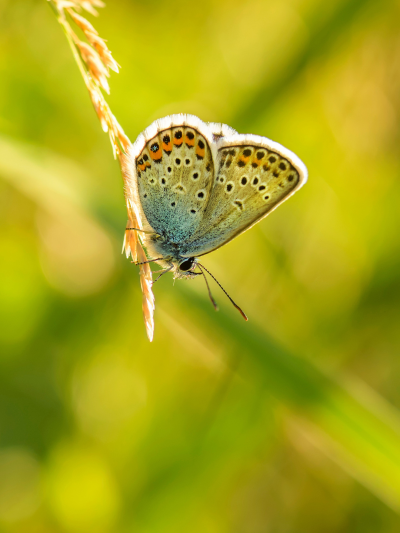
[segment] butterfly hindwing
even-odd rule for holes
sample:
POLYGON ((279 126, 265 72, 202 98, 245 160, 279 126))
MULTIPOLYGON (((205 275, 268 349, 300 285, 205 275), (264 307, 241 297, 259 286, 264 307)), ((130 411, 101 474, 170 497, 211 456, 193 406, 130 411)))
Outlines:
POLYGON ((187 244, 185 255, 192 256, 202 255, 216 249, 255 224, 295 192, 306 181, 306 169, 299 159, 287 149, 265 138, 249 135, 236 134, 222 139, 217 143, 216 173, 209 201, 201 224, 187 244))
POLYGON ((147 221, 154 231, 164 236, 171 242, 180 243, 185 241, 195 232, 204 216, 204 212, 207 205, 214 180, 214 163, 209 141, 206 132, 202 133, 196 122, 193 127, 188 124, 191 120, 186 120, 183 124, 177 125, 171 120, 171 125, 167 128, 160 129, 145 142, 143 147, 135 157, 138 196, 147 221))

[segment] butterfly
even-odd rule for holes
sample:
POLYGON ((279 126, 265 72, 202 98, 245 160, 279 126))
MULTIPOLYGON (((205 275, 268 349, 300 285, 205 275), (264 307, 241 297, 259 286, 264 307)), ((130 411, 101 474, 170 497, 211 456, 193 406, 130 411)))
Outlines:
POLYGON ((192 278, 198 275, 204 276, 211 301, 217 310, 204 271, 211 275, 246 320, 246 315, 230 297, 210 272, 200 263, 198 258, 219 248, 250 228, 266 216, 303 186, 307 179, 307 169, 300 159, 293 153, 279 144, 264 137, 250 134, 240 134, 228 125, 217 123, 205 123, 197 117, 189 114, 176 114, 155 121, 141 134, 123 157, 123 167, 125 178, 125 194, 128 205, 135 205, 136 218, 141 221, 140 227, 127 227, 129 231, 140 232, 140 239, 147 252, 147 260, 136 264, 158 262, 162 267, 159 277, 171 271, 175 278, 192 278))

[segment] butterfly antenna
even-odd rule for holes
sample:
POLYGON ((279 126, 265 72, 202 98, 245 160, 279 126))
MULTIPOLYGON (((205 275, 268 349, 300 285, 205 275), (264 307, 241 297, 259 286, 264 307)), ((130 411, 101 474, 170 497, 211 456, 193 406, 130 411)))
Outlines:
MULTIPOLYGON (((248 321, 248 318, 241 308, 236 304, 222 286, 218 281, 204 266, 197 263, 198 267, 199 266, 200 270, 204 269, 214 280, 222 290, 231 302, 233 305, 240 313, 245 320, 248 321)), ((214 305, 215 303, 211 296, 210 289, 209 292, 211 298, 213 302, 214 305)), ((207 286, 208 288, 208 284, 207 282, 207 286)))
POLYGON ((206 277, 200 265, 197 262, 197 265, 200 269, 203 276, 205 280, 208 291, 209 296, 212 303, 216 311, 220 310, 219 309, 217 304, 211 293, 207 278, 206 277))

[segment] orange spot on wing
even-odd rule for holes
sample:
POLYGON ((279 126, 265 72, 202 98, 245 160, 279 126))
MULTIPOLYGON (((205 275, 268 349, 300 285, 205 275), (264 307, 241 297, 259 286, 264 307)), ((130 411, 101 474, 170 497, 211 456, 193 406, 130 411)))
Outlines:
POLYGON ((162 157, 162 151, 160 147, 156 152, 154 152, 150 150, 150 157, 154 160, 160 160, 162 157))
POLYGON ((170 152, 172 149, 171 142, 168 143, 162 142, 162 147, 164 151, 170 152))
POLYGON ((138 165, 141 171, 144 171, 146 168, 146 164, 140 164, 138 165))
POLYGON ((194 137, 193 139, 189 139, 189 138, 186 134, 185 142, 189 147, 193 147, 195 143, 194 137))
POLYGON ((202 158, 204 158, 205 152, 205 148, 199 148, 201 147, 197 145, 196 150, 196 155, 202 158))
POLYGON ((238 165, 242 167, 246 165, 249 161, 250 160, 250 156, 246 156, 242 154, 238 161, 238 165))
POLYGON ((176 139, 175 136, 173 142, 175 146, 179 146, 178 147, 182 145, 183 141, 183 137, 179 139, 176 139))

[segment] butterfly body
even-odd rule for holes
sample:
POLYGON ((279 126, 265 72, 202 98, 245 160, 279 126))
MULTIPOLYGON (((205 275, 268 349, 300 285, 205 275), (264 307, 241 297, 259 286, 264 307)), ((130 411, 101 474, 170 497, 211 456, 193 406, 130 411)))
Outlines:
POLYGON ((297 156, 282 146, 266 138, 253 135, 241 135, 227 125, 203 122, 194 115, 172 115, 156 121, 141 134, 123 159, 126 199, 136 205, 145 231, 141 236, 149 258, 157 258, 163 267, 172 271, 175 277, 193 277, 197 258, 220 247, 251 227, 293 194, 307 181, 307 169, 297 156))

